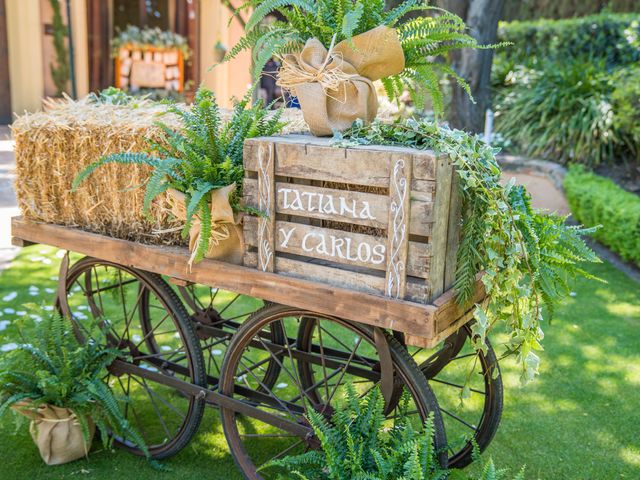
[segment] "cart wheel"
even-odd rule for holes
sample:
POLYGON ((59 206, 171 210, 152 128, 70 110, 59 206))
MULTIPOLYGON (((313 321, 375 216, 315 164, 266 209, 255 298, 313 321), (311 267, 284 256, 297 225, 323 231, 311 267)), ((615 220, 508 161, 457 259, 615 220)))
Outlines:
MULTIPOLYGON (((381 383, 381 371, 391 367, 392 381, 410 393, 407 414, 416 426, 422 425, 431 412, 434 417, 436 449, 442 453, 439 459, 444 466, 446 459, 446 443, 442 421, 435 398, 423 374, 398 341, 379 330, 337 318, 279 305, 269 305, 257 312, 243 324, 232 339, 223 363, 223 373, 220 384, 220 393, 257 408, 268 417, 254 413, 240 414, 229 408, 221 407, 221 417, 226 438, 237 465, 249 480, 263 479, 261 467, 271 460, 290 454, 298 454, 319 446, 304 414, 311 409, 325 414, 328 419, 344 405, 344 394, 348 385, 353 385, 362 396, 381 383), (281 368, 277 384, 261 393, 261 378, 254 373, 269 359, 280 364, 281 368), (268 338, 274 324, 279 324, 287 334, 284 346, 271 344, 268 338), (382 343, 382 352, 378 351, 376 339, 382 343)), ((391 425, 398 414, 398 406, 387 411, 387 422, 391 425)))
POLYGON ((481 453, 490 444, 499 426, 503 407, 503 390, 502 379, 496 355, 488 339, 486 341, 486 351, 476 351, 471 344, 472 333, 471 326, 467 324, 449 337, 435 349, 419 349, 409 346, 409 352, 419 364, 437 398, 449 441, 448 452, 449 456, 448 465, 452 468, 463 468, 473 461, 473 442, 477 444, 481 453), (469 387, 468 393, 469 397, 460 402, 460 395, 465 384, 469 387))
MULTIPOLYGON (((230 339, 244 321, 252 314, 264 306, 264 302, 259 299, 202 285, 190 284, 192 285, 177 287, 189 311, 196 332, 201 341, 201 347, 203 351, 210 389, 217 388, 220 376, 222 360, 229 344, 230 339)), ((277 362, 269 361, 259 370, 262 382, 267 389, 273 387, 278 377, 280 368, 277 362)), ((284 345, 284 333, 279 324, 274 324, 270 332, 270 341, 280 345, 284 345)))
MULTIPOLYGON (((95 340, 91 335, 92 327, 98 325, 107 330, 106 345, 121 349, 124 355, 123 360, 145 369, 157 372, 202 386, 206 385, 204 363, 198 340, 185 309, 173 290, 157 275, 85 256, 69 269, 65 279, 61 277, 61 289, 67 293, 58 299, 58 309, 70 315, 77 335, 82 339, 95 340)), ((104 379, 119 399, 121 411, 143 437, 152 456, 158 460, 175 454, 183 448, 196 432, 201 420, 205 404, 204 399, 186 396, 169 386, 132 374, 110 371, 104 379)), ((127 439, 113 435, 115 444, 136 454, 142 455, 140 449, 127 439)))

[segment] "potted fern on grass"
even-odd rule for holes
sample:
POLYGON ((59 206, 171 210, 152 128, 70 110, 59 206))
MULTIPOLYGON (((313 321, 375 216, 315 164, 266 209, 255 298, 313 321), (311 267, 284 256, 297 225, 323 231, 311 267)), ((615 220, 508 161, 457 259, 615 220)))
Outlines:
MULTIPOLYGON (((102 432, 105 446, 109 443, 108 431, 125 436, 144 450, 146 446, 141 436, 125 419, 111 390, 102 380, 107 374, 106 368, 120 355, 119 350, 102 347, 100 341, 81 343, 76 337, 67 320, 56 314, 44 319, 36 329, 30 330, 28 338, 21 329, 20 334, 23 341, 16 349, 2 354, 0 358, 0 417, 11 409, 30 420, 30 433, 39 450, 43 461, 49 465, 63 464, 88 455, 97 425, 102 432)), ((92 338, 98 338, 103 332, 95 332, 92 338)))
POLYGON ((425 0, 406 0, 394 9, 386 10, 384 0, 247 0, 241 9, 253 8, 253 12, 246 25, 246 34, 226 56, 227 60, 234 58, 243 50, 253 49, 255 74, 259 75, 267 61, 274 56, 279 58, 282 65, 278 81, 280 86, 292 92, 298 97, 303 113, 312 133, 321 136, 348 129, 357 118, 370 123, 376 116, 378 105, 377 96, 373 81, 381 80, 390 99, 395 101, 408 89, 418 108, 424 108, 427 93, 432 97, 436 116, 443 111, 443 96, 439 88, 440 74, 448 74, 469 92, 468 84, 438 58, 453 50, 463 48, 491 48, 495 46, 479 46, 475 39, 467 34, 464 22, 458 16, 437 8, 426 6, 425 0), (416 18, 400 23, 406 14, 415 11, 429 12, 430 16, 416 18), (278 12, 285 20, 267 23, 263 21, 273 11, 278 12))
POLYGON ((150 141, 148 153, 120 153, 109 155, 90 165, 75 178, 73 184, 74 190, 100 166, 111 163, 148 165, 153 170, 145 186, 144 209, 148 211, 154 199, 162 195, 167 196, 174 215, 185 223, 182 233, 184 238, 188 236, 191 255, 189 265, 206 257, 238 264, 242 262, 242 233, 239 213, 245 210, 239 203, 242 197, 243 161, 243 144, 245 139, 276 134, 283 128, 284 123, 280 121, 282 110, 272 111, 259 102, 253 106, 249 106, 251 91, 242 100, 235 103, 229 119, 224 120, 213 93, 202 86, 196 93, 192 108, 174 105, 168 110, 177 115, 183 123, 182 131, 174 131, 159 121, 158 126, 164 131, 164 138, 158 142, 150 141))

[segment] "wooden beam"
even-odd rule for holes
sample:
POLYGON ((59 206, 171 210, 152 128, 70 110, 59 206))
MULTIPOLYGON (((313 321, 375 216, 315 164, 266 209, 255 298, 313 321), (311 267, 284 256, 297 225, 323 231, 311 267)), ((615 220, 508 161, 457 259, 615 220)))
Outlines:
POLYGON ((282 304, 291 305, 323 314, 335 316, 376 326, 410 333, 431 339, 435 334, 434 325, 437 309, 434 305, 425 305, 359 292, 311 281, 287 277, 254 269, 206 259, 194 265, 190 272, 188 267, 189 255, 187 248, 148 245, 109 237, 72 228, 25 220, 16 216, 12 220, 12 235, 25 241, 49 245, 128 266, 195 283, 212 286, 282 304))

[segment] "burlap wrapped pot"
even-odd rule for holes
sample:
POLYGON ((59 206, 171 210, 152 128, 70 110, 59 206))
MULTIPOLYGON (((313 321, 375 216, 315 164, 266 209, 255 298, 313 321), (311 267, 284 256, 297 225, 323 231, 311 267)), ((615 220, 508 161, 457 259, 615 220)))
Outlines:
POLYGON ((21 402, 11 408, 31 419, 29 431, 34 442, 38 448, 42 459, 48 465, 58 465, 70 462, 87 456, 95 433, 95 424, 89 419, 89 437, 85 439, 82 432, 82 427, 75 414, 69 409, 46 404, 39 405, 36 409, 31 407, 30 402, 21 402))
MULTIPOLYGON (((205 254, 206 258, 237 264, 242 264, 244 247, 241 219, 235 215, 228 199, 237 186, 234 184, 211 191, 211 210, 212 230, 208 250, 205 254)), ((186 222, 187 218, 186 213, 187 209, 184 194, 171 188, 167 193, 167 197, 172 213, 178 220, 186 222)), ((189 263, 190 267, 194 261, 201 234, 201 220, 198 215, 194 215, 189 232, 189 249, 191 253, 189 263)))
POLYGON ((378 107, 377 93, 372 81, 401 73, 405 66, 405 58, 396 30, 385 26, 380 26, 369 31, 356 36, 349 41, 345 40, 328 49, 317 39, 313 38, 308 40, 301 52, 284 55, 278 81, 280 86, 293 92, 298 99, 305 119, 312 133, 317 136, 332 135, 334 130, 341 131, 350 127, 355 120, 361 119, 368 123, 375 118, 378 107))

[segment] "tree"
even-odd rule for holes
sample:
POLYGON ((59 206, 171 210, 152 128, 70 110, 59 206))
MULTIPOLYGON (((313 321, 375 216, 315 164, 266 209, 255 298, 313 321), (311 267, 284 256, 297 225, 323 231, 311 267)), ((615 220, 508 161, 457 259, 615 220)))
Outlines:
MULTIPOLYGON (((491 49, 464 49, 451 52, 450 60, 455 71, 469 83, 475 103, 471 101, 466 92, 453 81, 451 103, 448 119, 452 127, 475 133, 483 132, 486 109, 491 107, 491 92, 490 77, 494 51, 491 49)), ((486 45, 496 43, 498 23, 503 10, 504 0, 439 0, 440 7, 459 15, 466 23, 472 36, 481 44, 486 45)))

